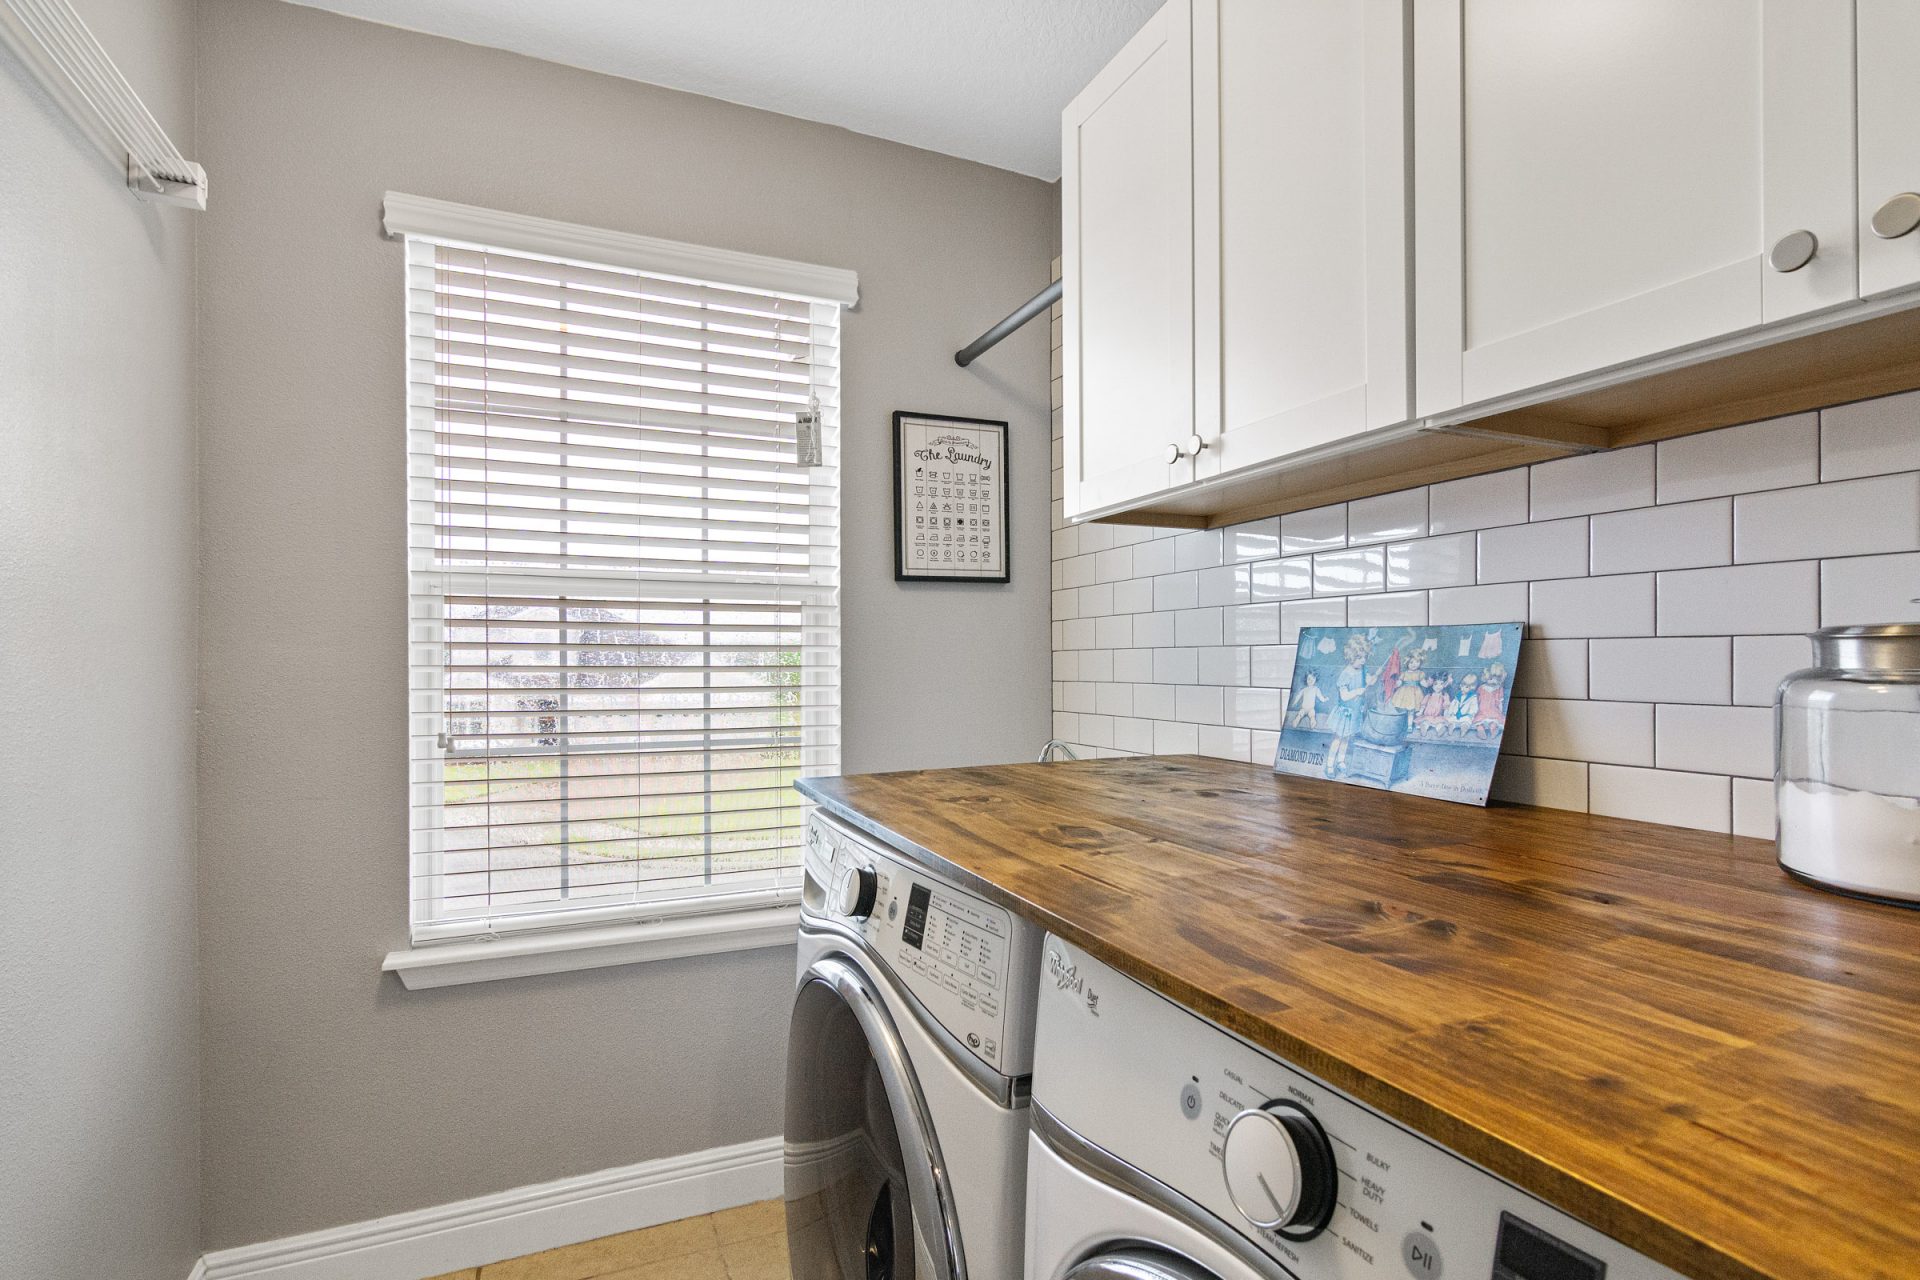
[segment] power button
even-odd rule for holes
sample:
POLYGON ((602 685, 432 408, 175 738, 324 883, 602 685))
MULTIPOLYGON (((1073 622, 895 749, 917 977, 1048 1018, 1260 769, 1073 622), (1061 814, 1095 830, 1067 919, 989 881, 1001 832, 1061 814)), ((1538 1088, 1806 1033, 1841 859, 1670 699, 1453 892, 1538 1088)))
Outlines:
POLYGON ((1201 1091, 1195 1083, 1188 1083, 1183 1088, 1180 1095, 1180 1105, 1183 1116, 1190 1120, 1198 1118, 1202 1105, 1201 1091))

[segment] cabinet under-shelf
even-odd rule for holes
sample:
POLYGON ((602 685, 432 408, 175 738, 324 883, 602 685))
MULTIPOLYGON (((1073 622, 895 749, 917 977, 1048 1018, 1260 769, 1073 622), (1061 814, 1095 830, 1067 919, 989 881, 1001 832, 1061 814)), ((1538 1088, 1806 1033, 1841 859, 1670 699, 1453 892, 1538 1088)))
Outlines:
POLYGON ((1353 438, 1333 448, 1181 489, 1131 510, 1095 515, 1094 522, 1206 529, 1575 454, 1619 448, 1920 388, 1920 299, 1909 299, 1879 314, 1825 327, 1817 319, 1793 336, 1767 341, 1735 340, 1671 357, 1665 364, 1628 380, 1587 379, 1551 399, 1466 417, 1405 424, 1353 438))

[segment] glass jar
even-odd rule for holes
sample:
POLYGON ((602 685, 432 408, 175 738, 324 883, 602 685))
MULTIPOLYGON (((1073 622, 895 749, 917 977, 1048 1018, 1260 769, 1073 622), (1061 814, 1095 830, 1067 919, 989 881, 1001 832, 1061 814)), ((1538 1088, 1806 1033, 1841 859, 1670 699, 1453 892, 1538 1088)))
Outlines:
POLYGON ((1920 624, 1829 628, 1813 634, 1815 667, 1788 675, 1776 696, 1776 792, 1779 862, 1792 875, 1844 892, 1920 906, 1920 624))

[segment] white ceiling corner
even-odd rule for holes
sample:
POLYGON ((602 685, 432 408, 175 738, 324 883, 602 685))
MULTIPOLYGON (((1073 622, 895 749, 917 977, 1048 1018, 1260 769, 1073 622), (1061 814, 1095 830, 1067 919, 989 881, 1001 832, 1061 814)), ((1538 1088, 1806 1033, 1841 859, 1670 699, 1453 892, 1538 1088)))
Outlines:
POLYGON ((709 0, 293 0, 323 9, 812 120, 1049 180, 1059 177, 1059 111, 1160 5, 1160 0, 709 0))

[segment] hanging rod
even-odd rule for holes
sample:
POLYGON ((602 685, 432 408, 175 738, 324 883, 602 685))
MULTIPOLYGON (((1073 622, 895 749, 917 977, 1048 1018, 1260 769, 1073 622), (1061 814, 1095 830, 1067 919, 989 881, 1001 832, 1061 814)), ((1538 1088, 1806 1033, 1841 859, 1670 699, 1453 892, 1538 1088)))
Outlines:
POLYGON ((180 152, 67 0, 0 0, 0 43, 11 49, 67 114, 116 165, 124 168, 128 185, 139 197, 205 210, 207 193, 206 171, 180 152))
POLYGON ((1056 280, 955 354, 955 362, 962 367, 968 366, 979 356, 997 344, 1029 321, 1049 308, 1062 297, 1062 281, 1056 280))

